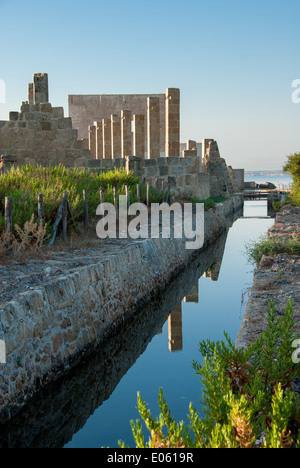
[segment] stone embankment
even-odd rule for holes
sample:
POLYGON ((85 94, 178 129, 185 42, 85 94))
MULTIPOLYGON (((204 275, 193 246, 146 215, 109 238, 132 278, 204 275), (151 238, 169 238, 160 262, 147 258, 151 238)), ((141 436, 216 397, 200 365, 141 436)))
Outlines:
MULTIPOLYGON (((241 327, 237 338, 236 345, 238 348, 247 347, 259 337, 267 325, 267 313, 271 299, 274 299, 278 316, 283 315, 288 301, 292 298, 294 306, 293 309, 296 321, 295 332, 300 334, 300 257, 294 255, 281 254, 274 256, 264 256, 254 273, 254 280, 250 296, 241 327)), ((276 216, 275 223, 269 230, 268 235, 277 239, 290 238, 294 236, 300 237, 300 207, 294 207, 290 205, 285 205, 276 216)))
MULTIPOLYGON (((57 378, 76 364, 84 356, 91 352, 118 326, 130 317, 159 293, 199 255, 200 251, 187 250, 183 239, 148 239, 137 241, 114 241, 106 242, 98 240, 95 246, 71 253, 62 252, 54 254, 44 261, 30 261, 26 267, 16 264, 9 267, 1 266, 0 340, 5 341, 7 355, 6 364, 0 364, 0 421, 3 422, 13 416, 41 387, 57 378)), ((205 242, 202 251, 216 240, 231 224, 230 215, 242 208, 243 198, 233 197, 205 213, 205 242)))

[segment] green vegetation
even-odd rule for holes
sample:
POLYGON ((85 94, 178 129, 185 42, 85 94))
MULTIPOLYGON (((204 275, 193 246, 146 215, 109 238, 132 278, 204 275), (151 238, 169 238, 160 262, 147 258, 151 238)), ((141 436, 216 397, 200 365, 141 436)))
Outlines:
POLYGON ((280 201, 273 201, 272 203, 272 207, 275 212, 279 212, 284 205, 286 204, 287 200, 286 198, 284 201, 278 200, 280 201))
POLYGON ((272 256, 280 254, 285 253, 292 255, 300 255, 300 239, 295 236, 295 237, 280 240, 279 238, 268 237, 268 234, 260 237, 258 241, 254 241, 246 245, 246 254, 250 262, 255 264, 259 263, 263 256, 272 256))
MULTIPOLYGON (((146 442, 141 421, 130 422, 137 448, 174 448, 178 447, 195 448, 300 448, 299 425, 299 397, 293 393, 293 381, 299 374, 299 364, 294 363, 292 357, 295 350, 293 328, 295 324, 292 300, 287 305, 284 316, 276 318, 275 305, 272 300, 268 313, 268 326, 260 338, 246 349, 237 349, 225 333, 225 341, 212 342, 208 340, 200 343, 200 351, 204 358, 201 364, 193 361, 193 368, 203 384, 203 411, 206 417, 202 418, 191 403, 188 418, 190 422, 189 428, 184 422, 177 423, 173 418, 162 391, 159 392, 159 403, 160 415, 155 420, 146 404, 138 393, 138 410, 150 434, 149 440, 146 442)), ((120 446, 125 448, 125 443, 119 442, 120 446)))
POLYGON ((191 201, 193 203, 203 203, 205 211, 207 211, 211 208, 214 208, 216 204, 224 202, 228 198, 220 196, 218 197, 211 197, 205 200, 201 200, 196 198, 192 198, 191 201))
MULTIPOLYGON (((0 234, 4 227, 4 199, 9 196, 13 196, 13 227, 17 224, 22 228, 33 217, 37 220, 38 194, 43 192, 44 212, 44 221, 49 235, 51 233, 63 195, 63 191, 68 191, 68 199, 75 221, 82 220, 84 211, 83 190, 87 189, 89 214, 94 215, 100 202, 99 188, 104 188, 104 201, 113 203, 113 187, 117 187, 117 196, 125 193, 125 185, 129 186, 130 199, 132 203, 138 201, 136 187, 139 181, 130 171, 128 175, 125 169, 97 173, 92 171, 73 169, 68 169, 61 165, 54 167, 46 167, 29 165, 11 169, 8 173, 0 174, 0 234)), ((157 192, 150 186, 150 202, 160 202, 163 195, 161 191, 157 192)), ((140 190, 141 202, 146 203, 146 187, 141 185, 140 190)))
POLYGON ((300 153, 296 153, 288 156, 288 160, 285 166, 284 167, 284 171, 289 173, 293 178, 292 192, 289 198, 292 203, 297 206, 300 206, 300 153))

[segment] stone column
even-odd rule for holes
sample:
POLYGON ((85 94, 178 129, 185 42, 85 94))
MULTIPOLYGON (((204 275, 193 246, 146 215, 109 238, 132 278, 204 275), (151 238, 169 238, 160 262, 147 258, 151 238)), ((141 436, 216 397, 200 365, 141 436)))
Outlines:
POLYGON ((97 123, 96 121, 96 159, 102 159, 103 157, 103 134, 102 121, 98 121, 97 123))
POLYGON ((196 141, 192 140, 187 140, 186 149, 190 151, 195 150, 197 150, 197 145, 196 141))
POLYGON ((37 73, 39 74, 34 74, 33 79, 33 94, 34 104, 47 103, 49 102, 48 83, 48 74, 44 73, 37 73))
POLYGON ((158 97, 148 97, 147 100, 147 159, 160 158, 160 102, 158 97))
POLYGON ((92 158, 96 158, 96 126, 94 125, 90 126, 89 127, 89 147, 91 155, 92 158))
POLYGON ((169 315, 168 322, 169 345, 169 349, 171 352, 183 350, 182 323, 182 304, 180 303, 177 307, 173 312, 173 313, 169 315))
POLYGON ((180 90, 176 88, 168 88, 166 91, 166 157, 179 157, 180 153, 180 90))
POLYGON ((30 104, 34 104, 34 85, 33 83, 29 83, 28 86, 28 103, 30 104))
POLYGON ((143 114, 137 115, 139 114, 134 114, 133 117, 133 155, 136 156, 140 156, 141 158, 145 158, 145 117, 143 114))
POLYGON ((121 152, 122 158, 126 158, 124 157, 132 155, 132 142, 131 121, 131 111, 129 110, 122 110, 121 113, 121 152))
POLYGON ((111 159, 112 155, 111 146, 111 119, 105 118, 106 119, 102 119, 102 123, 103 133, 102 132, 103 138, 103 158, 106 159, 111 159))
POLYGON ((184 298, 184 302, 186 303, 190 302, 195 303, 199 303, 199 285, 198 280, 197 282, 190 291, 188 295, 184 298))
POLYGON ((121 120, 119 116, 117 115, 111 115, 111 138, 112 158, 116 159, 121 157, 121 120))

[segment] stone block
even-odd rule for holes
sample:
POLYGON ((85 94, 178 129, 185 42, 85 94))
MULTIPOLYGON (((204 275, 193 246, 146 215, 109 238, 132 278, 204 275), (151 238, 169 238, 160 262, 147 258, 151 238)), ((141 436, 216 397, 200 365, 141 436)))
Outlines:
POLYGON ((64 118, 64 111, 63 107, 52 107, 52 109, 51 113, 53 118, 61 119, 64 118))
POLYGON ((9 113, 9 120, 12 121, 17 121, 19 118, 19 112, 12 111, 10 112, 9 113))
POLYGON ((48 113, 52 112, 52 107, 51 103, 41 103, 40 106, 40 111, 43 113, 48 113))
POLYGON ((71 118, 60 118, 58 121, 58 127, 59 129, 63 129, 72 128, 72 122, 71 118))

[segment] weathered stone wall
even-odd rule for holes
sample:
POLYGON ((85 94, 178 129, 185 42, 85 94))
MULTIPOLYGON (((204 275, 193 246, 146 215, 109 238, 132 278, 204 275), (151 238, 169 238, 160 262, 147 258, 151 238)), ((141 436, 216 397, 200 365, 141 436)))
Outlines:
MULTIPOLYGON (((113 95, 69 95, 68 99, 69 111, 69 115, 72 119, 73 125, 78 131, 79 138, 88 138, 88 127, 98 121, 100 121, 104 118, 110 119, 112 114, 120 116, 122 110, 130 110, 132 114, 144 115, 145 123, 147 115, 147 97, 158 97, 159 103, 161 127, 160 136, 160 149, 161 153, 165 153, 165 94, 149 94, 145 95, 141 94, 113 95)), ((145 135, 145 148, 147 143, 145 135)))
POLYGON ((46 74, 34 74, 34 85, 30 85, 28 89, 29 96, 27 101, 22 104, 19 112, 10 112, 9 121, 0 121, 0 154, 13 158, 18 165, 27 164, 53 165, 62 164, 68 167, 86 167, 86 161, 91 157, 90 151, 87 149, 86 140, 78 140, 78 131, 73 128, 71 118, 64 118, 64 111, 62 107, 54 107, 48 102, 43 102, 44 99, 48 99, 48 78, 46 74))
POLYGON ((210 194, 212 197, 223 196, 227 196, 235 192, 238 188, 237 180, 231 167, 229 168, 227 167, 225 159, 221 158, 217 142, 214 140, 203 140, 204 155, 203 162, 203 172, 208 174, 210 182, 210 194))
MULTIPOLYGON (((7 360, 6 364, 2 365, 0 383, 0 409, 2 420, 9 417, 32 394, 43 384, 53 379, 72 365, 83 354, 91 351, 116 324, 120 324, 137 309, 139 305, 147 302, 167 285, 169 281, 187 266, 200 252, 185 249, 185 240, 169 239, 150 239, 133 242, 116 254, 111 254, 105 259, 97 247, 94 252, 94 263, 81 267, 74 267, 68 273, 53 280, 39 284, 28 291, 17 294, 13 299, 0 305, 0 338, 6 342, 7 360)), ((242 206, 242 198, 236 197, 205 213, 205 247, 211 243, 227 229, 227 217, 242 206)))
POLYGON ((87 167, 94 170, 110 170, 114 168, 126 168, 133 171, 135 177, 140 177, 141 181, 149 182, 152 186, 156 186, 157 181, 166 185, 170 185, 171 192, 176 196, 186 197, 188 198, 193 197, 201 199, 206 199, 210 197, 210 183, 208 174, 198 173, 198 157, 188 157, 182 158, 174 157, 150 159, 144 159, 139 157, 129 156, 128 157, 114 160, 110 159, 92 160, 88 160, 87 167))

